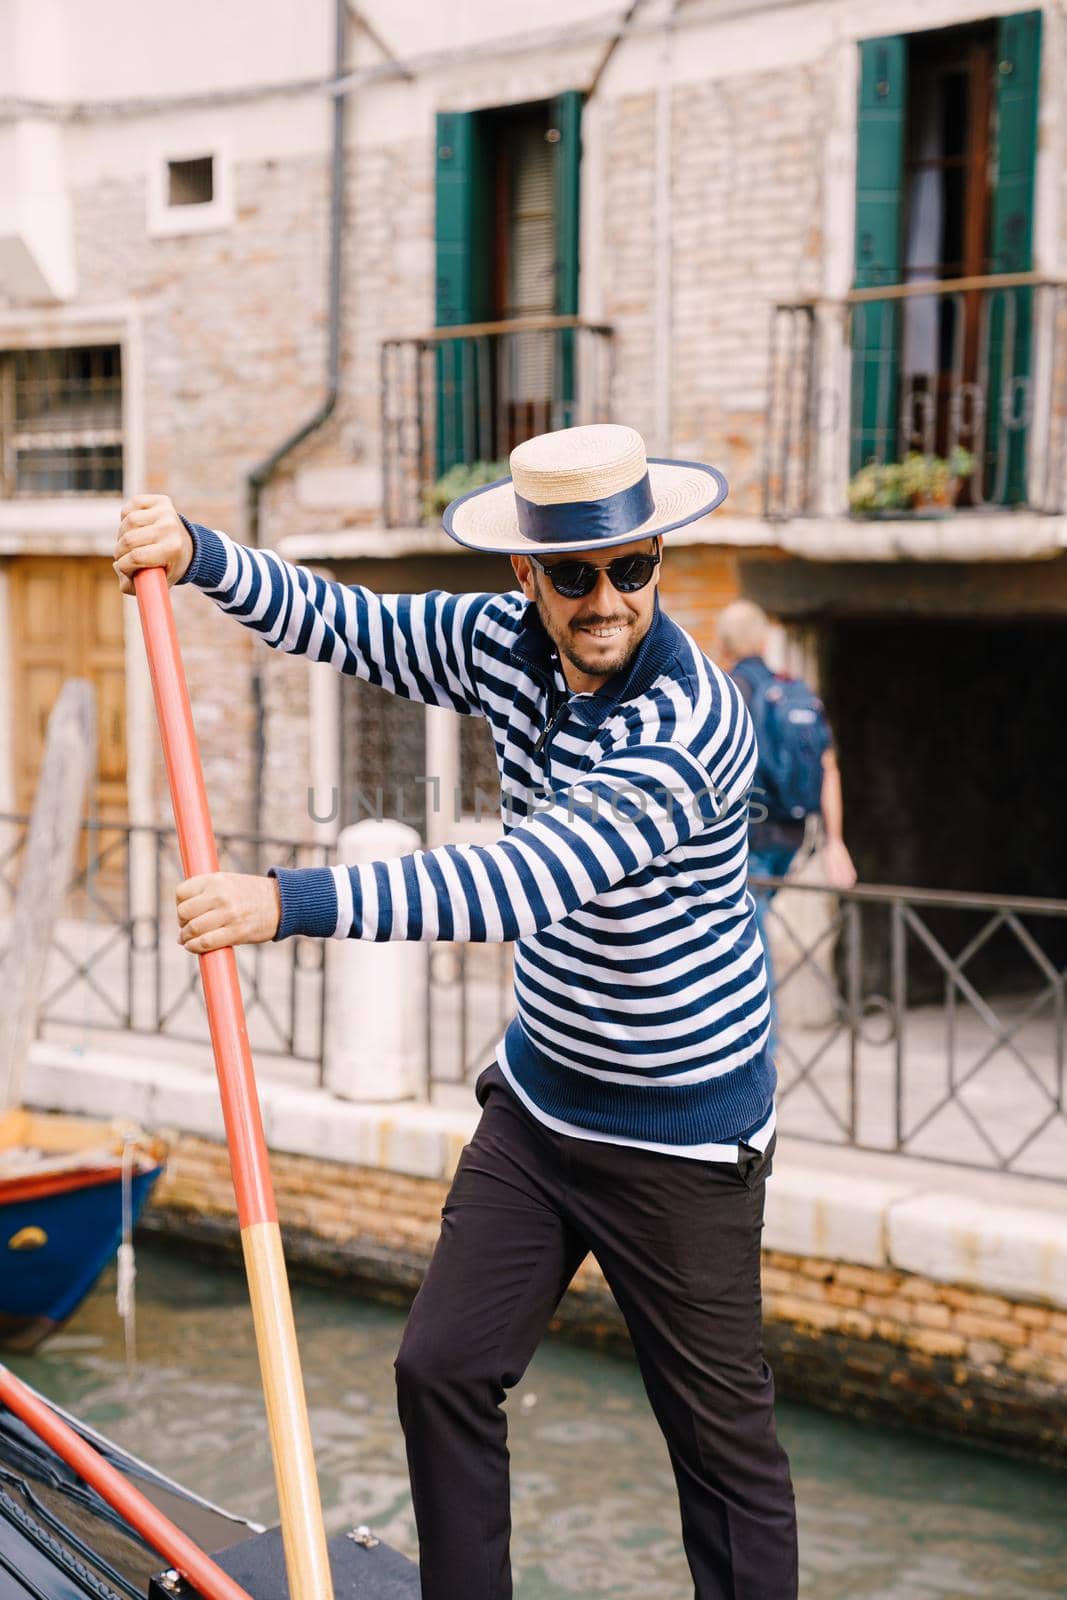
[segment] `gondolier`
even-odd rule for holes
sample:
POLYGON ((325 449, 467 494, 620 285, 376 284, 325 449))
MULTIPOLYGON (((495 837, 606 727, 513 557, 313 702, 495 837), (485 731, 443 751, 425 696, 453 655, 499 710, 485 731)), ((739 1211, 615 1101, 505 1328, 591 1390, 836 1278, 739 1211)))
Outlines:
POLYGON ((712 466, 649 460, 634 430, 604 424, 536 437, 511 453, 512 476, 455 501, 444 515, 447 533, 472 549, 510 554, 519 589, 505 594, 385 596, 330 581, 180 517, 165 496, 138 496, 124 506, 114 565, 126 592, 140 567, 165 566, 169 581, 191 583, 273 646, 327 663, 407 697, 488 719, 504 792, 505 837, 490 845, 449 845, 370 865, 200 876, 178 886, 180 937, 190 952, 297 935, 381 940, 515 941, 516 1016, 475 1088, 483 1116, 461 1159, 443 1214, 442 1233, 396 1358, 399 1406, 407 1444, 425 1600, 502 1600, 511 1594, 505 1392, 519 1380, 578 1264, 592 1251, 623 1312, 676 1475, 685 1547, 699 1600, 790 1600, 797 1588, 795 1514, 787 1461, 775 1435, 773 1383, 761 1345, 759 1243, 775 1131, 766 979, 746 881, 747 796, 756 760, 752 726, 739 692, 658 604, 663 536, 721 504, 727 485, 712 466))

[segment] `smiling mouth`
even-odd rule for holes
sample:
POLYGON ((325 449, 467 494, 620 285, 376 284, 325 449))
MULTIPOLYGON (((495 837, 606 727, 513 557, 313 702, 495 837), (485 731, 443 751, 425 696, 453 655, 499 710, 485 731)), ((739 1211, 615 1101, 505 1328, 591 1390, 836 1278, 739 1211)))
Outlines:
POLYGON ((578 631, 591 638, 609 641, 621 635, 625 628, 625 623, 607 626, 579 626, 578 631))

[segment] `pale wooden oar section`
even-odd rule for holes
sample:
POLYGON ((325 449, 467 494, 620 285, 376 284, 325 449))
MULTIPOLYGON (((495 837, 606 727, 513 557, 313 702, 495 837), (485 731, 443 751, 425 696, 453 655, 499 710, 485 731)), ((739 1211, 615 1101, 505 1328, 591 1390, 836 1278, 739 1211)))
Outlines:
POLYGON ((92 685, 84 679, 70 678, 64 684, 48 720, 44 757, 36 789, 13 914, 7 958, 0 966, 0 1111, 20 1104, 25 1064, 36 1029, 37 1015, 54 923, 63 903, 72 874, 87 785, 95 767, 95 699, 92 685))
POLYGON ((289 1359, 289 1351, 296 1351, 296 1338, 279 1224, 275 1221, 252 1224, 242 1229, 241 1240, 248 1281, 259 1286, 251 1301, 263 1383, 268 1425, 276 1448, 292 1452, 286 1471, 275 1471, 291 1596, 328 1596, 332 1594, 309 1425, 299 1365, 289 1359), (318 1520, 318 1538, 294 1537, 294 1530, 308 1525, 312 1515, 318 1520))
MULTIPOLYGON (((289 1290, 234 951, 230 947, 198 957, 216 1064, 267 1411, 291 1600, 332 1600, 333 1590, 289 1290)), ((218 860, 187 689, 165 574, 159 567, 140 572, 134 580, 150 669, 184 872, 188 877, 218 871, 218 860)))

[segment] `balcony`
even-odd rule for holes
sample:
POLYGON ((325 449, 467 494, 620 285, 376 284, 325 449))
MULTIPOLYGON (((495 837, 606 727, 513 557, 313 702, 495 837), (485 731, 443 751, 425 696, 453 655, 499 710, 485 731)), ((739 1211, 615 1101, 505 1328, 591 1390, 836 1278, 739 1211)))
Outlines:
POLYGON ((894 285, 853 291, 842 301, 812 300, 775 306, 771 327, 764 491, 764 516, 775 522, 815 518, 886 519, 901 523, 948 519, 958 526, 999 513, 1028 512, 1037 517, 1064 513, 1067 463, 1067 284, 1031 273, 894 285))
POLYGON ((448 499, 507 471, 507 457, 516 443, 532 435, 578 424, 609 421, 612 380, 612 329, 570 315, 444 327, 420 336, 388 339, 381 347, 381 408, 384 520, 386 528, 413 528, 436 520, 448 499))

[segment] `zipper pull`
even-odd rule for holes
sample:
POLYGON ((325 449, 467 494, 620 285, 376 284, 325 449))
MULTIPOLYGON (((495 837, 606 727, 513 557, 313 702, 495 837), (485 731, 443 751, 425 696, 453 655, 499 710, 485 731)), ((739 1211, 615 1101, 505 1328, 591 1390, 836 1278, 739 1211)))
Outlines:
POLYGON ((541 754, 548 739, 562 719, 567 709, 567 702, 563 701, 556 709, 546 724, 533 747, 536 754, 541 754))

